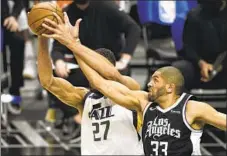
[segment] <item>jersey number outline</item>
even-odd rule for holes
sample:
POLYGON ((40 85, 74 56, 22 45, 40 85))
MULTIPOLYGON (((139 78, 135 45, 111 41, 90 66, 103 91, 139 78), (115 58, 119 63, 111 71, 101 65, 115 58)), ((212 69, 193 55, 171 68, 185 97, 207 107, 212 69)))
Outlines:
POLYGON ((104 121, 100 123, 95 123, 97 122, 93 123, 92 122, 92 126, 96 127, 95 128, 94 132, 93 130, 94 141, 101 141, 101 137, 96 137, 96 134, 100 133, 100 127, 101 125, 105 125, 105 128, 103 140, 107 140, 107 137, 110 125, 110 121, 108 120, 106 121, 104 121))
POLYGON ((153 147, 154 144, 153 152, 155 152, 155 155, 159 155, 159 148, 162 148, 161 152, 166 156, 167 155, 168 143, 169 142, 164 142, 160 141, 162 142, 155 141, 151 141, 151 146, 153 147))

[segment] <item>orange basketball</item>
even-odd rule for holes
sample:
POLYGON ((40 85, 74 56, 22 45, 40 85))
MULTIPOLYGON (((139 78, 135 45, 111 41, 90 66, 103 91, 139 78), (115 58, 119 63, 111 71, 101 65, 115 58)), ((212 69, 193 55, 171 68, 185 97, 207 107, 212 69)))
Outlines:
POLYGON ((43 33, 47 34, 51 34, 51 32, 46 29, 43 26, 42 28, 42 23, 43 23, 45 18, 47 18, 53 21, 57 22, 57 20, 53 13, 54 12, 59 15, 62 20, 63 20, 63 14, 62 10, 57 4, 50 2, 41 2, 43 3, 39 3, 33 6, 29 14, 28 15, 28 23, 31 30, 34 34, 39 35, 43 34, 43 33))

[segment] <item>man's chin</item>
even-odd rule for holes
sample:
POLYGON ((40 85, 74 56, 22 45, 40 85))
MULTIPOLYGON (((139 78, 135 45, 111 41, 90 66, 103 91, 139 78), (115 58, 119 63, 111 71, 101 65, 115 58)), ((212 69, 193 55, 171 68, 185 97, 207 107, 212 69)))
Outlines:
POLYGON ((155 98, 153 96, 149 96, 149 100, 150 102, 154 102, 155 100, 155 98))

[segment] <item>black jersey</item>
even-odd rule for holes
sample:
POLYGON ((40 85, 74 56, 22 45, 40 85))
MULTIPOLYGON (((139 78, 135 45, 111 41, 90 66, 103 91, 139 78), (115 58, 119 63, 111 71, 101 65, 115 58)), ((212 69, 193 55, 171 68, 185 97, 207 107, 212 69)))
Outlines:
POLYGON ((148 104, 144 111, 144 119, 142 132, 142 136, 145 155, 155 155, 153 156, 161 155, 182 156, 197 155, 201 155, 200 148, 200 139, 202 135, 202 130, 196 130, 192 129, 186 120, 185 114, 186 106, 188 100, 193 98, 193 96, 185 93, 183 93, 177 101, 170 107, 164 110, 155 103, 148 104))

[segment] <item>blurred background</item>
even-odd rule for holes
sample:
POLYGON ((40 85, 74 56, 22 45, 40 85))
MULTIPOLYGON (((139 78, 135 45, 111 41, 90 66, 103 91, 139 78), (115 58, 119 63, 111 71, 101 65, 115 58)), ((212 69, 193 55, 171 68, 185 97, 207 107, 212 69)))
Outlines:
MULTIPOLYGON (((143 90, 147 90, 147 84, 153 72, 160 67, 172 65, 178 68, 183 74, 186 82, 185 91, 194 95, 200 100, 208 103, 221 112, 226 112, 227 95, 226 91, 227 85, 227 67, 226 63, 227 43, 227 0, 219 0, 203 1, 197 0, 183 0, 179 1, 151 0, 124 1, 120 0, 99 1, 79 0, 50 1, 56 3, 67 12, 71 23, 75 23, 76 19, 82 18, 80 37, 82 43, 92 49, 107 48, 113 51, 117 59, 116 67, 121 73, 132 77, 140 83, 143 90), (114 10, 112 14, 101 14, 102 10, 110 7, 114 10)), ((44 2, 40 0, 1 0, 1 51, 0 55, 1 63, 1 152, 3 156, 20 155, 80 155, 80 117, 75 109, 65 105, 41 87, 37 74, 36 64, 37 46, 37 36, 33 35, 29 29, 27 22, 27 13, 35 3, 44 2)), ((49 52, 52 58, 55 76, 63 78, 76 86, 90 87, 88 82, 80 70, 74 57, 68 49, 56 41, 50 40, 49 52)), ((205 126, 204 133, 201 142, 201 150, 204 155, 226 155, 226 133, 211 126, 205 126)))

